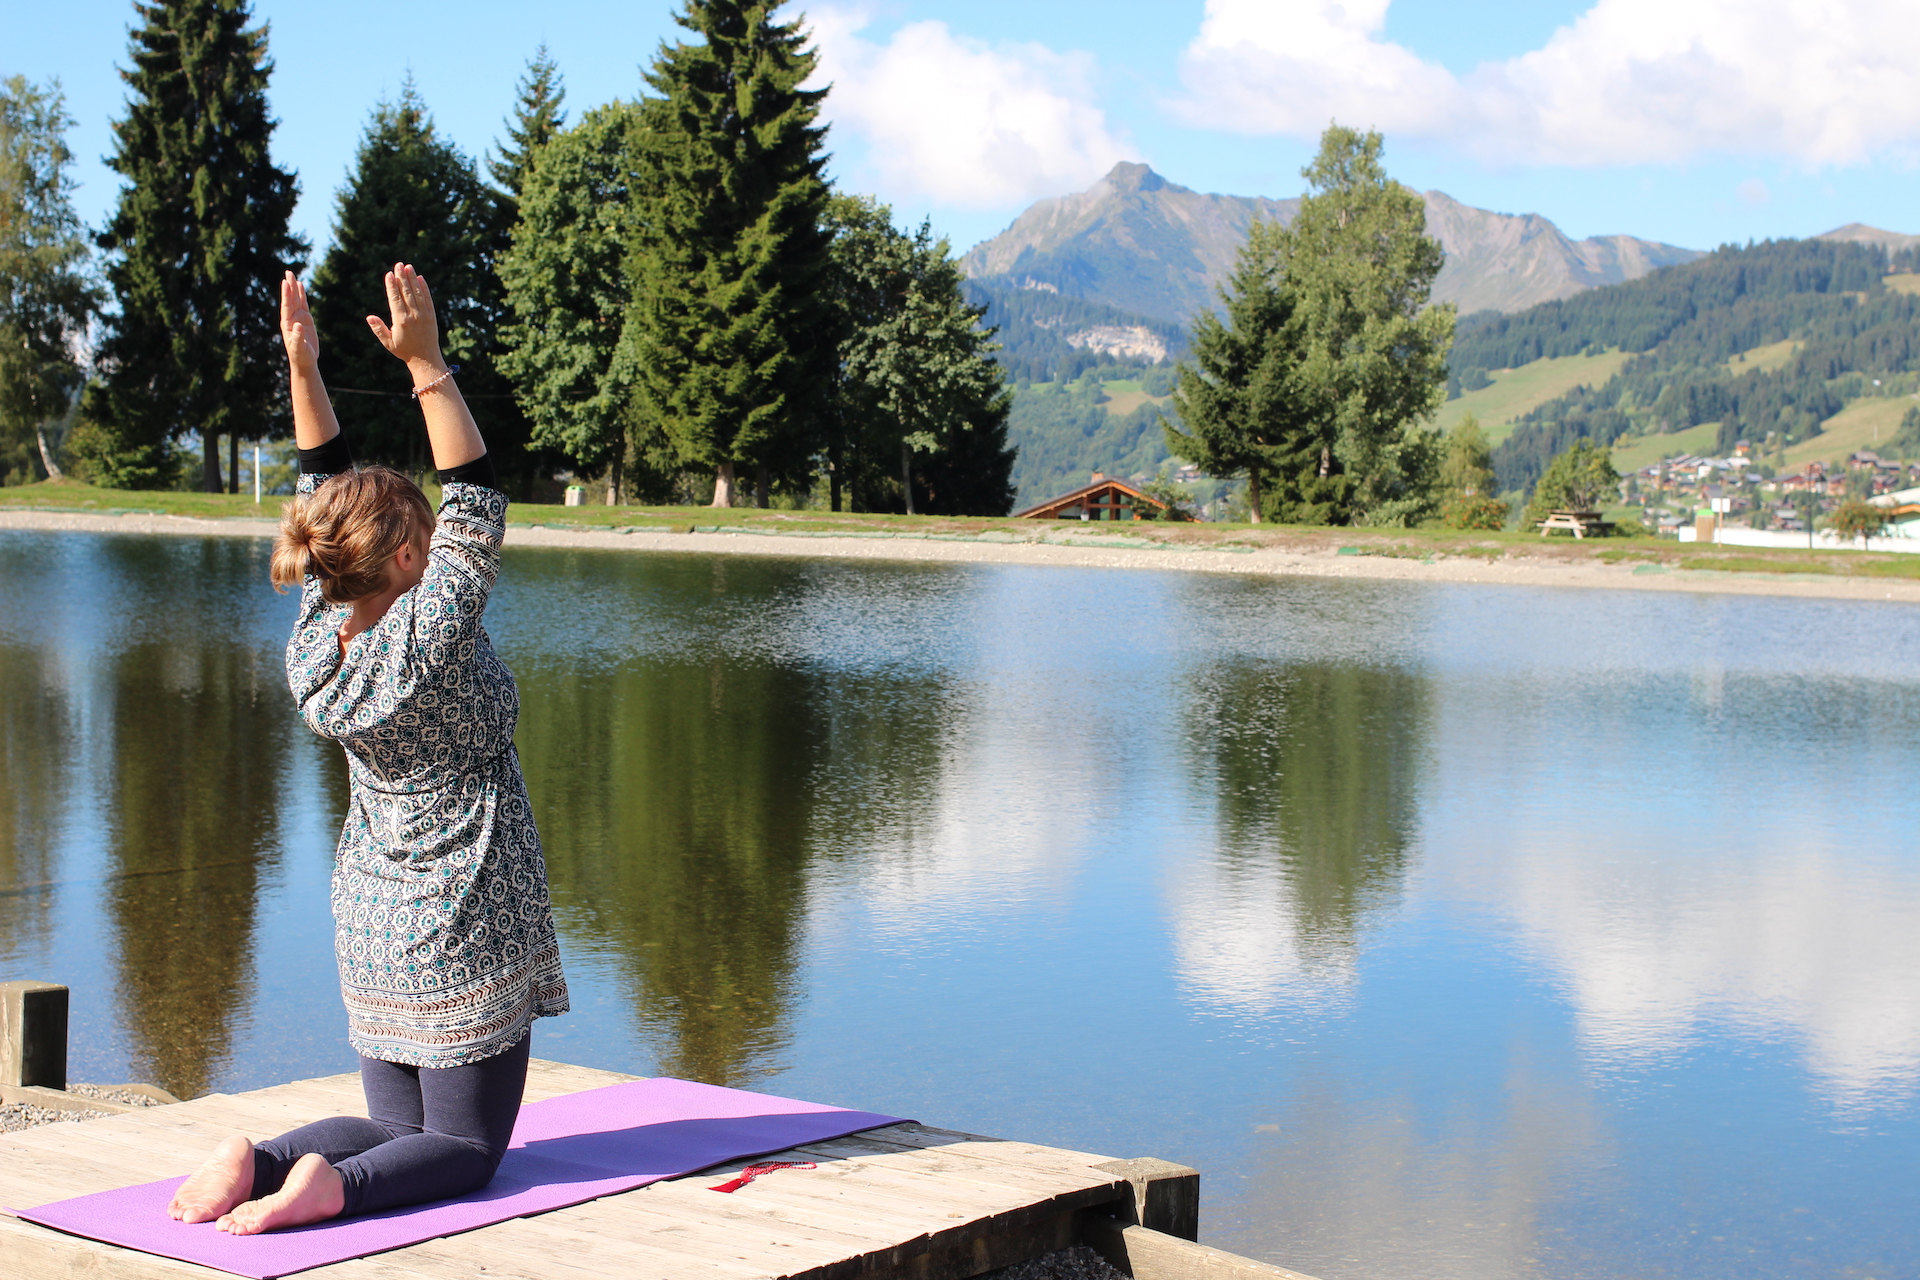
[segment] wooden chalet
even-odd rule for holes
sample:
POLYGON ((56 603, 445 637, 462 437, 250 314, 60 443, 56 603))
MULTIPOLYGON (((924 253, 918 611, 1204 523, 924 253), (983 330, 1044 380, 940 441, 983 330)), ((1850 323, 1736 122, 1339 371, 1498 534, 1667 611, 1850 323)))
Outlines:
POLYGON ((1167 505, 1121 480, 1094 471, 1090 483, 1059 497, 1015 514, 1017 518, 1048 519, 1116 520, 1136 518, 1135 508, 1144 504, 1166 511, 1167 505))

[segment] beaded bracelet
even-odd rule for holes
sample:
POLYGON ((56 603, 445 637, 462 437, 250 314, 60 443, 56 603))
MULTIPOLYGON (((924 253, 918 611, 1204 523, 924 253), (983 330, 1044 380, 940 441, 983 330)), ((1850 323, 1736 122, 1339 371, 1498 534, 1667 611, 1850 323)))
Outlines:
POLYGON ((412 398, 418 401, 422 395, 432 390, 458 373, 460 366, 451 364, 443 373, 424 386, 415 388, 412 392, 412 398))

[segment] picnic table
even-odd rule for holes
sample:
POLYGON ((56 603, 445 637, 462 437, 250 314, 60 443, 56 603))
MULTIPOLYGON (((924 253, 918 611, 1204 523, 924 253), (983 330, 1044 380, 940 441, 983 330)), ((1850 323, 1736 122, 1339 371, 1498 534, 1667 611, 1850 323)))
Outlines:
POLYGON ((1611 532, 1615 526, 1602 518, 1602 513, 1594 511, 1553 510, 1538 525, 1542 537, 1548 536, 1555 530, 1571 531, 1576 538, 1583 539, 1589 532, 1603 536, 1611 532))

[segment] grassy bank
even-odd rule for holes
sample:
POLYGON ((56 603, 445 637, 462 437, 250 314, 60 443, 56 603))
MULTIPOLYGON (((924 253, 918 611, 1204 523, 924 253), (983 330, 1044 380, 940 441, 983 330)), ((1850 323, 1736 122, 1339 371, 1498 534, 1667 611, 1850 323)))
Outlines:
MULTIPOLYGON (((511 523, 566 529, 698 532, 738 531, 773 535, 977 539, 985 541, 1063 541, 1116 545, 1173 545, 1239 551, 1270 549, 1303 554, 1368 555, 1407 558, 1525 559, 1537 563, 1627 563, 1646 571, 1699 570, 1720 572, 1920 579, 1920 556, 1869 551, 1700 547, 1652 537, 1575 540, 1561 536, 1544 540, 1535 533, 1364 529, 1232 524, 1093 523, 1019 520, 1006 517, 946 517, 687 507, 516 505, 510 511, 511 523)), ((277 519, 283 499, 269 498, 257 507, 250 496, 101 489, 68 481, 0 489, 0 509, 107 515, 165 515, 207 519, 277 519)))

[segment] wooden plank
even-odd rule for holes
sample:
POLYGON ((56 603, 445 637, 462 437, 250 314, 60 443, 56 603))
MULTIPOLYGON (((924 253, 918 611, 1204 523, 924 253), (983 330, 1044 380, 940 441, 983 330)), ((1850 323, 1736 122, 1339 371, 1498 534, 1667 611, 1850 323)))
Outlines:
MULTIPOLYGON (((749 1280, 760 1277, 830 1280, 959 1280, 1073 1242, 1082 1211, 1132 1196, 1127 1180, 1093 1167, 1109 1158, 905 1123, 759 1158, 814 1161, 816 1170, 781 1170, 724 1197, 709 1190, 753 1161, 742 1161, 574 1207, 315 1270, 313 1280, 749 1280)), ((0 1197, 31 1191, 35 1202, 192 1170, 219 1136, 238 1130, 260 1138, 327 1115, 364 1114, 357 1075, 340 1075, 232 1095, 211 1095, 185 1103, 0 1139, 0 1197)), ((0 1273, 14 1280, 13 1256, 32 1260, 18 1279, 182 1280, 222 1274, 0 1219, 0 1273)), ((529 1067, 529 1102, 639 1078, 536 1059, 529 1067)))
POLYGON ((78 1276, 91 1280, 233 1280, 227 1273, 55 1232, 8 1217, 0 1217, 0 1260, 4 1260, 6 1280, 69 1280, 78 1276))
POLYGON ((885 1142, 863 1134, 822 1144, 814 1144, 794 1149, 794 1153, 821 1159, 866 1158, 883 1167, 910 1167, 918 1171, 940 1174, 1002 1188, 1028 1190, 1049 1194, 1066 1189, 1067 1185, 1111 1184, 1117 1175, 1089 1167, 1058 1168, 1042 1167, 1016 1160, 994 1160, 981 1157, 970 1147, 957 1145, 929 1148, 911 1147, 885 1142))
POLYGON ((1135 1225, 1127 1225, 1102 1215, 1087 1215, 1082 1224, 1082 1238, 1108 1261, 1137 1280, 1314 1280, 1302 1273, 1225 1252, 1135 1225))

